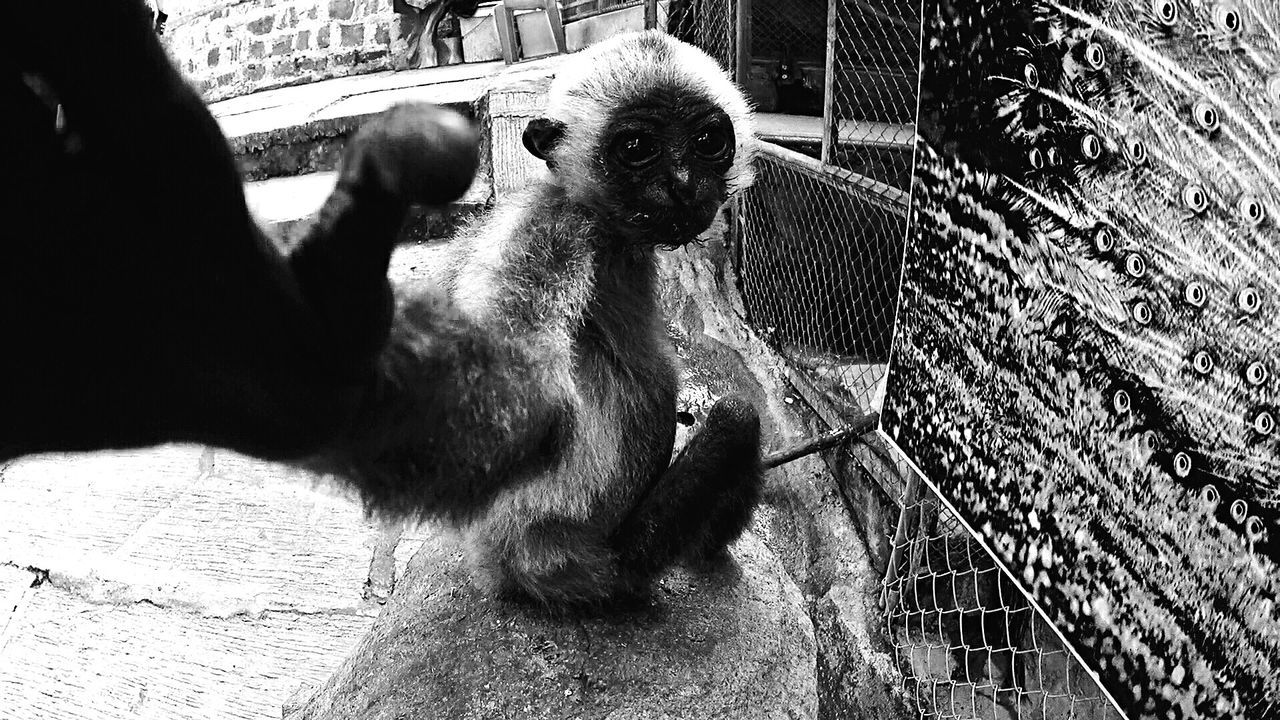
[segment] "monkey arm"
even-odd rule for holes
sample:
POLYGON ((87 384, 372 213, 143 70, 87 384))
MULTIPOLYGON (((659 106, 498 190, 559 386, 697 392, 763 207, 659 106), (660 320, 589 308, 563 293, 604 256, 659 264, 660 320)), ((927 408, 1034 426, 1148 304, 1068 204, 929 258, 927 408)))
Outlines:
POLYGON ((430 285, 403 289, 374 385, 351 428, 329 450, 309 463, 313 469, 342 474, 356 482, 370 508, 386 514, 439 517, 461 522, 483 510, 500 490, 559 461, 572 434, 578 402, 572 371, 572 334, 580 324, 591 288, 592 254, 577 226, 571 235, 562 223, 579 221, 544 204, 551 219, 525 220, 519 209, 527 202, 546 203, 546 197, 515 200, 454 240, 460 269, 444 268, 447 291, 430 285))
POLYGON ((554 376, 558 373, 526 338, 507 336, 481 327, 451 307, 442 296, 422 294, 406 303, 396 316, 388 345, 381 356, 378 378, 350 428, 324 453, 307 462, 310 469, 341 474, 356 484, 371 511, 394 516, 443 517, 458 523, 482 511, 500 490, 557 461, 571 432, 574 413, 554 376))
POLYGON ((335 345, 344 349, 337 357, 357 361, 354 366, 337 370, 357 371, 382 348, 391 324, 395 301, 386 274, 406 211, 411 203, 438 204, 442 198, 454 198, 464 194, 478 164, 478 136, 473 126, 458 114, 426 103, 405 103, 394 107, 363 125, 345 148, 336 186, 306 236, 288 260, 310 306, 322 319, 324 330, 335 345))

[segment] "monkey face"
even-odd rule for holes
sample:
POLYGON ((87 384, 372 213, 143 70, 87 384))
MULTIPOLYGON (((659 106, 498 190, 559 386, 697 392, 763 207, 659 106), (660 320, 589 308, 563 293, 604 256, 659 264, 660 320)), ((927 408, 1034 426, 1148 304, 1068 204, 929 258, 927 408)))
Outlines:
POLYGON ((727 115, 718 108, 705 105, 701 107, 667 107, 665 113, 644 107, 621 115, 605 134, 601 159, 604 170, 605 188, 603 208, 629 242, 645 242, 677 246, 690 242, 709 227, 727 196, 725 175, 733 161, 735 146, 733 126, 727 115))
MULTIPOLYGON (((629 246, 650 245, 677 247, 693 241, 710 226, 728 196, 726 176, 732 166, 737 146, 733 121, 722 108, 688 88, 659 88, 617 109, 608 120, 596 146, 591 170, 599 173, 585 195, 574 199, 603 216, 612 233, 610 241, 629 246)), ((547 160, 554 171, 560 138, 574 130, 554 121, 534 120, 525 134, 525 144, 534 154, 547 160)))

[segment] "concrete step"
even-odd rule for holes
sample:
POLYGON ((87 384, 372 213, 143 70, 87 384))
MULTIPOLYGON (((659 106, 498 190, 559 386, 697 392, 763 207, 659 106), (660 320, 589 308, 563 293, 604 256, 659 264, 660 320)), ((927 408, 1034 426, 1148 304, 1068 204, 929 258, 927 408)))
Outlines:
POLYGON ((396 72, 373 73, 260 92, 211 104, 210 109, 231 144, 245 178, 251 181, 335 170, 345 139, 367 119, 400 102, 422 101, 448 106, 470 114, 477 103, 493 89, 551 76, 565 56, 555 56, 508 66, 501 63, 478 63, 396 72))
MULTIPOLYGON (((279 177, 245 183, 244 188, 249 209, 284 250, 292 248, 299 240, 336 184, 337 173, 332 170, 299 175, 279 177)), ((468 191, 456 201, 443 208, 412 207, 407 217, 402 239, 407 243, 448 237, 456 227, 484 209, 492 196, 492 179, 487 167, 482 167, 468 191)))

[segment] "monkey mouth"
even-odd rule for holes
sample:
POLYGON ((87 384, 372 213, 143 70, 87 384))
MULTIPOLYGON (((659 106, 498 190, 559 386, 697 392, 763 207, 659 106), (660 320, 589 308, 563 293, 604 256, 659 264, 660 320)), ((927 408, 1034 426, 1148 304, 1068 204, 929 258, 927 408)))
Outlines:
POLYGON ((714 212, 709 215, 695 211, 684 211, 658 215, 640 212, 634 213, 631 218, 631 224, 636 233, 636 243, 650 245, 668 249, 674 249, 685 246, 698 240, 711 226, 715 218, 714 212))

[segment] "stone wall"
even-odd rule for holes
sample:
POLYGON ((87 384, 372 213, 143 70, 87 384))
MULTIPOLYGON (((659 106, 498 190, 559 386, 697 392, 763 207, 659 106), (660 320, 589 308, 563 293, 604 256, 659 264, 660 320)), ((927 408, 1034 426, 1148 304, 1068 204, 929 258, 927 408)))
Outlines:
POLYGON ((184 2, 172 0, 164 5, 170 16, 164 41, 180 69, 209 102, 265 89, 393 68, 397 57, 406 57, 407 39, 412 23, 392 10, 391 0, 194 0, 184 2))

